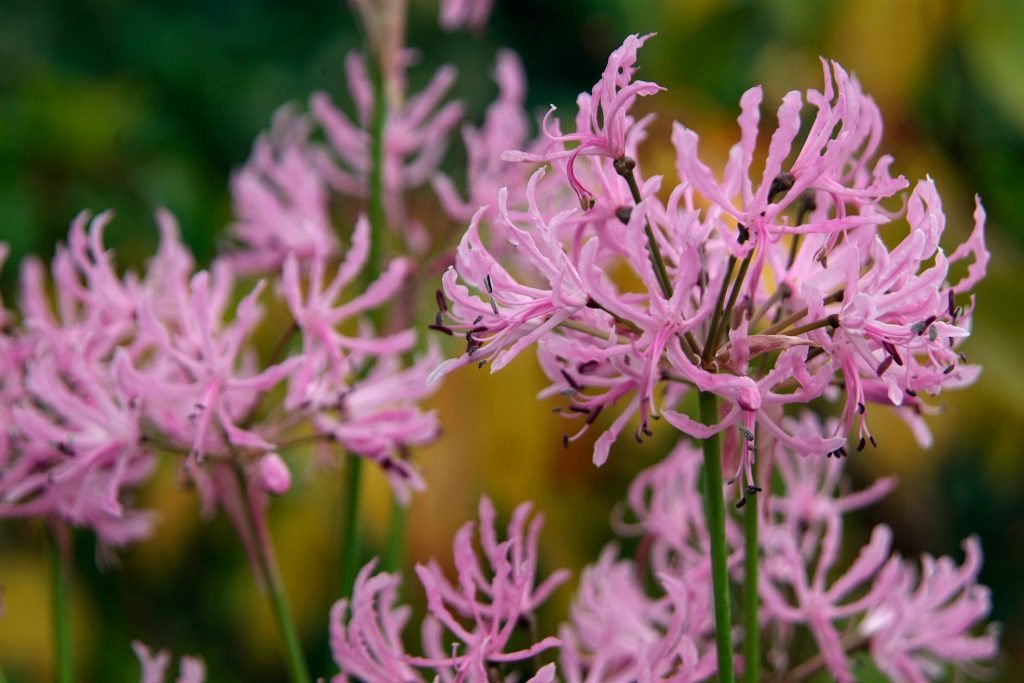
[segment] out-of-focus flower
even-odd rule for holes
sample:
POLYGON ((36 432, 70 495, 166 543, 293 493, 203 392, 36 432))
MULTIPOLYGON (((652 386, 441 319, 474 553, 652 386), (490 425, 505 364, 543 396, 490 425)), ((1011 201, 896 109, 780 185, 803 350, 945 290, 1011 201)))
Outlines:
MULTIPOLYGON (((141 669, 140 683, 164 683, 171 658, 170 654, 165 649, 154 653, 144 644, 139 641, 132 641, 132 647, 140 663, 141 669)), ((204 683, 206 676, 205 666, 200 659, 189 656, 183 656, 180 661, 177 683, 204 683)))
MULTIPOLYGON (((409 617, 408 607, 395 607, 399 578, 386 573, 373 574, 375 563, 367 564, 358 576, 351 601, 340 600, 332 610, 331 644, 335 662, 343 671, 336 681, 346 681, 350 675, 368 681, 422 681, 415 669, 432 669, 442 682, 488 683, 491 679, 488 670, 491 665, 525 660, 540 652, 560 645, 557 637, 531 638, 532 644, 521 650, 506 651, 513 634, 533 619, 533 613, 568 576, 565 570, 557 571, 538 583, 538 539, 543 520, 538 516, 529 521, 530 505, 524 504, 515 509, 509 524, 507 540, 500 541, 495 531, 495 510, 488 499, 482 498, 479 508, 480 525, 468 523, 457 532, 452 549, 458 580, 450 582, 437 562, 416 566, 416 572, 426 594, 428 614, 422 625, 424 656, 407 655, 401 641, 401 632, 409 617), (486 565, 482 563, 472 544, 475 530, 486 565)), ((540 680, 550 680, 554 670, 545 668, 540 680)))
MULTIPOLYGON (((406 192, 427 183, 437 170, 448 145, 448 136, 463 116, 463 105, 458 102, 441 103, 457 76, 454 67, 447 66, 440 69, 425 89, 404 101, 389 101, 384 125, 382 170, 383 194, 388 223, 392 230, 400 231, 404 239, 416 249, 425 248, 427 238, 422 227, 406 214, 404 200, 406 192)), ((374 114, 371 82, 362 56, 353 52, 345 59, 348 84, 356 105, 357 121, 353 121, 334 105, 325 93, 315 93, 310 100, 310 110, 326 135, 329 145, 316 151, 316 159, 327 182, 340 193, 366 199, 368 195, 369 176, 372 165, 369 133, 374 114)), ((404 93, 404 70, 412 60, 412 52, 405 51, 400 60, 402 89, 404 93)))
POLYGON ((441 0, 439 23, 445 30, 452 31, 462 27, 478 32, 484 28, 493 8, 494 0, 441 0))
POLYGON ((289 255, 302 261, 335 257, 340 247, 331 222, 328 187, 319 165, 314 160, 309 141, 311 123, 308 117, 296 113, 291 106, 285 105, 275 113, 271 129, 257 138, 250 157, 244 166, 233 174, 231 185, 236 220, 230 228, 231 237, 240 245, 225 255, 238 273, 267 273, 277 270, 289 255))
POLYGON ((995 629, 990 628, 982 635, 973 635, 972 631, 988 614, 991 608, 990 591, 977 583, 981 562, 981 549, 977 538, 971 537, 964 541, 966 558, 959 568, 953 559, 945 556, 936 559, 926 554, 922 559, 919 573, 910 562, 899 562, 892 578, 892 590, 866 613, 859 626, 859 632, 870 641, 871 656, 881 671, 897 683, 922 683, 944 679, 949 664, 966 668, 994 658, 998 651, 998 639, 995 629))
POLYGON ((526 85, 522 64, 517 54, 509 49, 498 53, 494 76, 499 89, 498 99, 488 107, 483 125, 478 129, 468 124, 462 127, 462 136, 467 155, 466 200, 460 197, 451 178, 444 174, 438 174, 432 182, 443 208, 451 218, 464 224, 469 221, 480 207, 487 206, 486 218, 495 226, 498 213, 496 199, 501 188, 505 187, 517 195, 524 191, 528 172, 523 165, 509 162, 500 158, 503 151, 525 147, 529 134, 529 121, 524 108, 526 85))

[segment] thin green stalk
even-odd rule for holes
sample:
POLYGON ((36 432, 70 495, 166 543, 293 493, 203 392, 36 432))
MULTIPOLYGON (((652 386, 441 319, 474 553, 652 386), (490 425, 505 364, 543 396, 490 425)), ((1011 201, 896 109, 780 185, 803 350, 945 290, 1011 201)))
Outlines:
POLYGON ((408 512, 406 507, 402 505, 396 500, 392 500, 391 527, 389 540, 382 567, 383 571, 393 572, 401 568, 404 561, 404 555, 408 512))
MULTIPOLYGON (((705 503, 710 540, 718 672, 718 683, 734 683, 733 660, 731 637, 731 616, 725 533, 725 519, 720 436, 717 434, 702 440, 704 457, 705 503)), ((699 391, 700 420, 706 424, 713 424, 719 420, 717 396, 711 392, 699 391)))
POLYGON ((2 667, 0 667, 0 683, 7 683, 7 679, 3 671, 2 667))
POLYGON ((753 252, 751 251, 742 261, 727 302, 719 332, 716 336, 715 345, 716 350, 721 338, 728 338, 728 333, 732 325, 732 318, 733 310, 752 258, 753 252))
MULTIPOLYGON (((645 221, 644 229, 648 244, 648 250, 658 283, 665 298, 671 299, 674 291, 660 249, 657 244, 654 234, 649 221, 645 221)), ((635 203, 642 201, 642 197, 633 172, 634 162, 621 164, 616 160, 616 171, 626 180, 635 203)), ((628 159, 627 156, 621 159, 628 159)))
POLYGON ((363 459, 353 454, 349 454, 344 471, 343 498, 344 511, 342 537, 341 583, 343 596, 350 596, 359 567, 362 541, 359 520, 360 496, 363 459))
POLYGON ((70 622, 70 581, 67 563, 66 548, 61 546, 60 529, 52 528, 49 535, 49 549, 52 587, 51 598, 58 683, 71 683, 74 679, 73 653, 70 622))
POLYGON ((240 490, 245 511, 245 518, 249 534, 253 544, 259 570, 262 575, 277 626, 286 651, 286 663, 292 683, 312 683, 290 606, 273 556, 273 552, 268 533, 265 544, 261 542, 260 522, 255 518, 255 510, 249 497, 245 472, 236 459, 234 470, 240 490))
POLYGON ((758 611, 759 606, 758 583, 759 548, 758 535, 759 511, 759 496, 753 494, 748 500, 744 514, 745 551, 744 562, 745 571, 743 616, 744 628, 744 683, 758 683, 760 657, 758 611))
POLYGON ((706 365, 714 355, 715 345, 717 339, 719 322, 723 312, 723 307, 727 291, 736 263, 736 257, 731 255, 727 263, 726 272, 718 296, 712 316, 704 346, 702 356, 702 362, 706 365))

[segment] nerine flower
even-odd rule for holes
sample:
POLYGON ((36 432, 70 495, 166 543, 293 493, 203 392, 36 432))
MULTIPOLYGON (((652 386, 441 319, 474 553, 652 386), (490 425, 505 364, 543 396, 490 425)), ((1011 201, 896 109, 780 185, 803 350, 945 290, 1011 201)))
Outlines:
MULTIPOLYGON (((401 227, 412 246, 422 246, 426 238, 422 229, 405 213, 403 197, 406 191, 423 185, 433 176, 447 148, 449 134, 463 116, 463 106, 458 102, 441 103, 456 78, 454 67, 442 67, 423 91, 401 101, 402 93, 389 101, 384 127, 382 168, 384 201, 389 225, 396 230, 401 227)), ((369 174, 372 167, 369 131, 374 114, 371 82, 362 56, 354 52, 345 59, 348 82, 357 111, 357 121, 353 121, 334 105, 325 93, 315 93, 310 100, 310 111, 326 135, 329 145, 317 153, 317 161, 326 180, 334 189, 344 194, 361 198, 368 197, 369 174)), ((412 52, 406 51, 400 56, 398 81, 404 94, 404 70, 412 60, 412 52)))
POLYGON ((235 221, 230 228, 230 237, 240 245, 226 255, 238 273, 265 273, 277 270, 290 254, 303 261, 313 258, 332 258, 339 252, 339 244, 330 219, 329 188, 319 165, 314 158, 309 140, 312 124, 308 115, 299 115, 286 104, 275 112, 271 129, 257 138, 250 157, 244 166, 233 174, 231 184, 235 221))
POLYGON ((469 29, 478 32, 484 28, 493 8, 494 0, 442 0, 440 9, 439 22, 444 29, 451 31, 464 26, 469 29))
POLYGON ((549 121, 556 108, 550 109, 542 125, 542 130, 549 140, 549 150, 538 154, 525 151, 510 150, 502 156, 508 161, 548 161, 554 159, 567 158, 566 172, 569 183, 585 209, 593 206, 595 197, 578 179, 575 172, 575 161, 582 155, 595 155, 617 160, 625 156, 630 139, 642 136, 650 117, 637 121, 627 114, 637 97, 652 95, 664 89, 656 83, 632 79, 636 71, 637 51, 654 33, 643 36, 631 35, 610 55, 601 79, 589 93, 580 93, 577 99, 576 133, 562 134, 556 121, 552 128, 549 121), (575 143, 575 147, 566 150, 565 145, 575 143))
POLYGON ((657 418, 698 439, 723 431, 734 446, 735 480, 743 482, 740 493, 755 492, 754 447, 761 432, 805 455, 842 454, 875 442, 867 426, 868 405, 877 403, 897 409, 921 432, 920 416, 930 411, 925 397, 972 382, 977 373, 956 350, 969 331, 973 303, 963 299, 984 274, 988 258, 983 236, 984 213, 978 206, 974 233, 947 258, 938 245, 946 222, 932 181, 919 183, 902 210, 884 204, 908 183, 890 174, 891 158, 877 155, 882 123, 874 103, 839 65, 824 63, 825 88, 805 93, 813 114, 799 144, 804 97, 796 91, 784 97, 759 182, 750 177, 758 141, 760 89, 752 89, 741 99, 740 136, 720 181, 697 157, 697 135, 677 124, 673 132, 679 181, 662 201, 660 177, 644 179, 626 149, 644 130, 627 114, 636 97, 656 93, 658 86, 632 80, 640 38, 631 36, 613 53, 600 83, 581 97, 577 133, 551 135, 554 145, 575 141, 578 146, 536 154, 510 153, 505 158, 529 161, 569 160, 552 183, 533 175, 522 198, 511 197, 512 188, 498 190, 494 233, 512 245, 516 259, 502 259, 481 234, 482 212, 476 214, 457 251, 455 267, 442 277, 445 296, 433 329, 466 337, 466 354, 439 366, 435 377, 467 363, 489 364, 494 372, 536 341, 542 366, 552 383, 544 394, 563 393, 570 399, 565 415, 577 415, 585 424, 565 442, 578 438, 616 403, 623 407, 595 442, 594 461, 604 463, 611 444, 637 414, 636 439, 646 438, 657 418), (846 394, 842 417, 832 434, 795 435, 782 417, 785 406, 836 397, 837 375, 846 394), (693 389, 717 395, 722 411, 705 424, 678 410, 679 400, 693 389), (910 231, 905 241, 890 250, 881 238, 882 227, 905 221, 910 231), (574 162, 586 156, 597 194, 582 188, 574 162), (590 198, 581 210, 566 205, 566 189, 590 198), (951 278, 949 264, 970 261, 964 277, 951 278))
POLYGON ((529 120, 524 109, 526 86, 522 63, 517 54, 510 50, 501 50, 498 55, 493 77, 499 88, 498 98, 488 107, 483 124, 479 129, 465 123, 461 132, 467 156, 466 171, 466 200, 460 197, 451 178, 441 172, 431 181, 442 206, 449 217, 460 222, 469 221, 479 207, 488 206, 486 217, 492 221, 498 216, 496 200, 498 191, 503 187, 524 188, 528 174, 521 165, 501 159, 501 152, 526 145, 529 133, 529 120))
MULTIPOLYGON (((141 669, 140 683, 165 683, 167 671, 170 664, 171 656, 165 649, 154 653, 144 644, 139 641, 132 641, 132 647, 140 663, 141 669)), ((206 678, 206 671, 202 660, 189 656, 183 656, 180 661, 179 668, 179 675, 176 679, 177 683, 203 683, 206 678)))
MULTIPOLYGON (((468 522, 457 533, 452 547, 457 579, 450 581, 436 562, 416 566, 416 572, 426 594, 428 614, 422 625, 424 656, 406 654, 400 635, 409 618, 408 607, 396 607, 398 576, 385 573, 372 574, 376 563, 371 562, 359 573, 351 600, 340 600, 331 611, 331 645, 334 658, 343 673, 334 680, 345 681, 350 675, 368 681, 422 681, 417 669, 432 669, 442 682, 489 683, 491 666, 528 659, 540 652, 560 645, 558 638, 546 637, 521 650, 507 651, 511 636, 532 618, 533 613, 568 576, 564 569, 557 571, 538 583, 537 545, 542 522, 539 516, 529 519, 530 505, 522 504, 513 513, 506 540, 499 540, 495 530, 495 510, 489 500, 483 497, 479 507, 480 527, 468 522), (478 536, 483 562, 474 547, 473 536, 478 536)), ((551 680, 553 669, 545 667, 533 681, 551 680)))

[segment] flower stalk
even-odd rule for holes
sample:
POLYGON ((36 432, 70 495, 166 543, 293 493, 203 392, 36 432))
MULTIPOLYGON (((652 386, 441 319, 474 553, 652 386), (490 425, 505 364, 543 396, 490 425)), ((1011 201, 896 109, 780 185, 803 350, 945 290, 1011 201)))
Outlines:
POLYGON ((760 550, 759 543, 759 513, 760 497, 753 494, 744 512, 744 594, 743 614, 744 636, 744 666, 743 679, 744 683, 758 683, 759 675, 760 649, 758 612, 759 604, 758 588, 760 550))
POLYGON ((73 648, 70 623, 71 617, 69 564, 70 558, 70 539, 66 528, 55 526, 50 528, 48 546, 50 558, 51 596, 52 616, 58 683, 73 683, 74 677, 73 648))
POLYGON ((287 666, 292 683, 311 683, 312 681, 303 652, 297 629, 282 581, 278 572, 269 533, 265 534, 261 533, 261 524, 249 492, 246 473, 236 458, 234 471, 242 498, 245 520, 252 543, 258 570, 261 574, 287 658, 287 666))
MULTIPOLYGON (((725 531, 725 519, 720 435, 716 434, 702 440, 704 463, 705 501, 708 531, 710 542, 718 672, 719 683, 734 683, 731 635, 731 614, 725 531)), ((706 424, 714 424, 718 419, 718 398, 713 392, 701 391, 699 395, 700 419, 706 424)))

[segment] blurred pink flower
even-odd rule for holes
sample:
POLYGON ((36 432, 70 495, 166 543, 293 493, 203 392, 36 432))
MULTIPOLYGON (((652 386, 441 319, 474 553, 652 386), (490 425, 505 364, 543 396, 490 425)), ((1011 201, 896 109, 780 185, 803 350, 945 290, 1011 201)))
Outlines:
POLYGON ((462 27, 478 32, 484 28, 493 8, 494 0, 441 0, 439 20, 441 26, 448 31, 452 31, 462 27))
MULTIPOLYGON (((140 663, 141 669, 140 683, 165 683, 167 669, 170 664, 170 655, 165 649, 154 653, 144 644, 139 641, 132 641, 132 647, 140 663)), ((183 656, 180 661, 177 683, 203 683, 206 678, 206 671, 202 660, 188 656, 183 656)))

